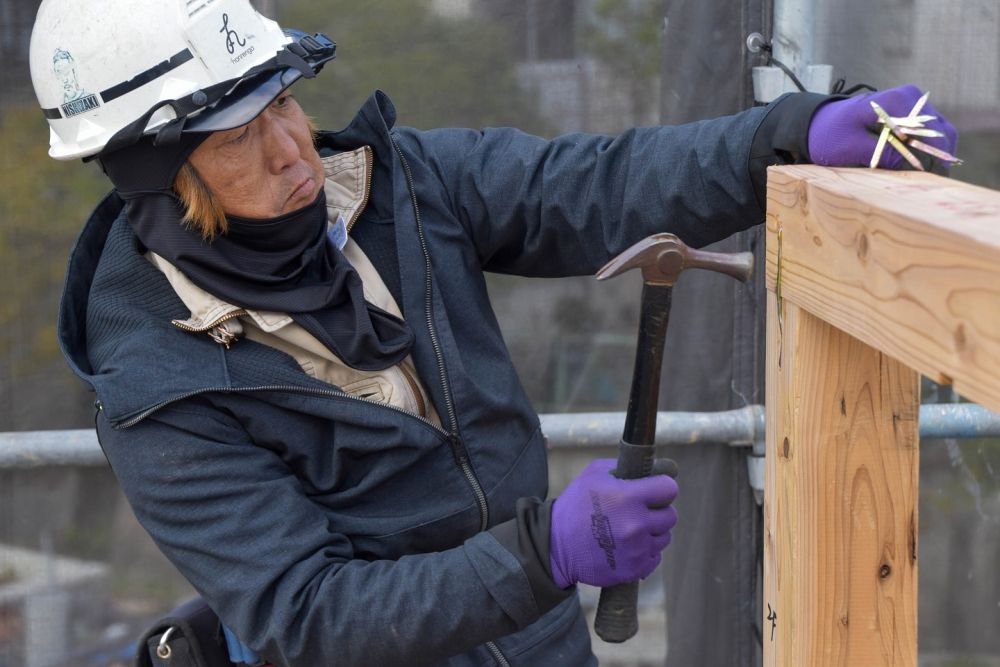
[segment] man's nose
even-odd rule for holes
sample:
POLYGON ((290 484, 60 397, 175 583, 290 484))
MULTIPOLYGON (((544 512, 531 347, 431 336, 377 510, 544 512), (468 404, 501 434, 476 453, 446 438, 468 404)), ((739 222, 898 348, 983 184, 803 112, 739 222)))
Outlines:
POLYGON ((278 174, 288 167, 296 163, 300 156, 300 150, 291 129, 286 124, 275 118, 270 113, 268 109, 258 118, 264 125, 263 129, 265 156, 269 168, 272 173, 278 174))

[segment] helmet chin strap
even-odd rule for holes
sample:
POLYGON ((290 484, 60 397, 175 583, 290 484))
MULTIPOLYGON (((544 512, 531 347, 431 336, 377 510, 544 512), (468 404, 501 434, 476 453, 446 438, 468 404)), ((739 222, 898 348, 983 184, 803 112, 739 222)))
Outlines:
POLYGON ((220 99, 226 91, 232 88, 231 82, 226 82, 197 91, 186 97, 172 100, 165 100, 154 106, 136 120, 122 128, 110 138, 101 153, 82 159, 86 162, 103 155, 107 155, 136 143, 146 134, 145 129, 151 117, 158 111, 167 106, 172 108, 176 117, 161 128, 155 134, 154 145, 158 147, 176 144, 183 132, 184 126, 189 115, 207 106, 211 98, 220 99))
POLYGON ((155 147, 170 146, 176 145, 179 141, 183 132, 187 119, 187 115, 180 115, 179 117, 169 122, 158 130, 155 136, 153 143, 155 147))

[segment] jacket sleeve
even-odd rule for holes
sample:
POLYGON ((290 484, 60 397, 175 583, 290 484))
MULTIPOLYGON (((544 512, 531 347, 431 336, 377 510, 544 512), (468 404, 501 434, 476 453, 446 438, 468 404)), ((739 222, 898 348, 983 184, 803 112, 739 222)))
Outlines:
POLYGON ((528 626, 565 597, 558 594, 540 602, 533 593, 540 583, 530 581, 519 559, 490 532, 479 533, 454 549, 388 560, 367 561, 356 557, 350 542, 311 499, 277 453, 256 445, 237 420, 200 397, 168 405, 129 429, 113 430, 101 412, 97 425, 103 447, 139 520, 160 548, 244 643, 277 666, 359 665, 419 665, 439 663, 447 657, 528 626))
POLYGON ((811 94, 786 95, 767 107, 753 108, 735 115, 683 125, 631 129, 618 136, 571 134, 548 141, 507 127, 480 131, 447 129, 422 132, 404 127, 394 131, 405 150, 439 182, 453 212, 475 244, 483 269, 529 276, 562 276, 592 273, 613 256, 644 237, 659 232, 674 232, 690 245, 703 246, 764 221, 764 191, 767 165, 808 160, 807 137, 809 122, 816 107, 829 98, 811 94))

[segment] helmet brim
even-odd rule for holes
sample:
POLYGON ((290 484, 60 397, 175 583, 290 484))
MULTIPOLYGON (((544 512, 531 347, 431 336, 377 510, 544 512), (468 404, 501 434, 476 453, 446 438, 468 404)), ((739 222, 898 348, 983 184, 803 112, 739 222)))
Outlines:
POLYGON ((98 155, 111 153, 136 143, 142 136, 153 137, 156 146, 177 142, 183 134, 203 134, 235 128, 251 122, 281 93, 300 78, 315 76, 325 64, 336 57, 336 44, 322 33, 311 35, 289 31, 296 40, 289 43, 270 60, 255 67, 243 77, 233 82, 226 81, 195 92, 181 98, 162 101, 111 137, 98 155), (150 118, 169 105, 174 117, 167 116, 151 126, 150 118))
POLYGON ((202 111, 188 117, 184 125, 184 132, 213 132, 236 128, 251 122, 287 88, 304 76, 312 77, 322 69, 323 65, 336 57, 336 44, 325 35, 318 33, 312 36, 297 30, 285 30, 286 35, 293 40, 275 58, 277 67, 240 80, 216 102, 202 111), (289 61, 296 66, 280 67, 289 61))
POLYGON ((195 115, 189 117, 184 128, 185 133, 193 132, 206 133, 227 130, 242 126, 252 121, 290 86, 302 77, 302 72, 292 68, 285 68, 279 71, 265 72, 253 77, 239 81, 234 88, 214 105, 195 115))

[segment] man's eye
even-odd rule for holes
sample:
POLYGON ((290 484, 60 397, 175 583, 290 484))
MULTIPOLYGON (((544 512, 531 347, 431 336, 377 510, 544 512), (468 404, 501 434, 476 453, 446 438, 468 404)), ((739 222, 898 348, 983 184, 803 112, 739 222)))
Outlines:
POLYGON ((241 132, 230 139, 225 143, 236 144, 241 143, 248 137, 249 133, 249 126, 245 126, 241 132))
POLYGON ((279 96, 279 97, 274 100, 274 105, 279 108, 286 107, 292 96, 289 94, 279 96))

